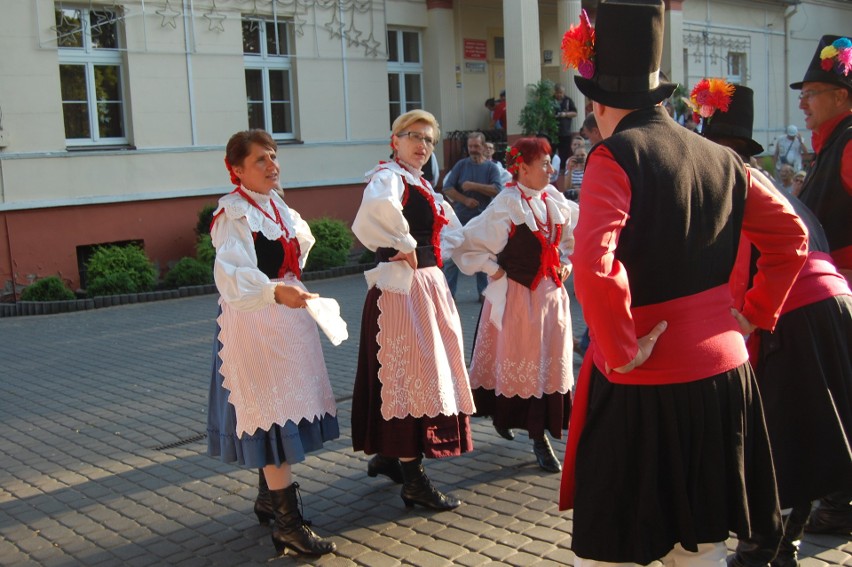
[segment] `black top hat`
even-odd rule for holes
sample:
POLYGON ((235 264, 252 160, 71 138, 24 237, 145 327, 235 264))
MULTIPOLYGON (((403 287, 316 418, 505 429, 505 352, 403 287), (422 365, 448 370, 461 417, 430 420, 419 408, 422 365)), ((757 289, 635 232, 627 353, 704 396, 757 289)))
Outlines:
POLYGON ((736 85, 727 112, 718 109, 709 119, 705 119, 701 134, 708 139, 715 140, 722 138, 732 138, 742 140, 746 143, 744 154, 749 157, 763 152, 764 148, 752 138, 753 130, 753 117, 754 113, 753 98, 754 94, 753 90, 747 87, 736 85))
POLYGON ((672 95, 677 85, 660 81, 660 67, 662 54, 664 25, 663 21, 664 7, 662 0, 603 0, 598 7, 595 24, 594 75, 589 79, 578 76, 573 77, 580 91, 593 100, 611 107, 626 109, 644 108, 655 105, 672 95))
POLYGON ((843 49, 852 49, 852 42, 849 38, 835 35, 824 35, 820 40, 819 44, 802 81, 790 84, 790 88, 800 90, 805 82, 818 82, 834 84, 852 90, 852 70, 839 61, 839 57, 836 55, 822 59, 822 51, 829 46, 834 46, 837 52, 843 49))

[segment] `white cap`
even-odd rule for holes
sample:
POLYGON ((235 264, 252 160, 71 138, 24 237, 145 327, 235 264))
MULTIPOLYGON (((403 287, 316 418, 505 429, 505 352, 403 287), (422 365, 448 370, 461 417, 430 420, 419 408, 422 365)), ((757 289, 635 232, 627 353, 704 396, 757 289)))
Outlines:
POLYGON ((797 135, 798 131, 797 127, 794 125, 789 125, 786 130, 786 131, 787 136, 793 136, 797 135))

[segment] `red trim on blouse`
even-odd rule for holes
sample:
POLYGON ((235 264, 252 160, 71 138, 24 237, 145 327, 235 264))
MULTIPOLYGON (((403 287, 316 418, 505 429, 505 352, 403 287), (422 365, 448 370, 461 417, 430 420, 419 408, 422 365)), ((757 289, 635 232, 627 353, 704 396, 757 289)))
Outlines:
MULTIPOLYGON (((299 279, 301 279, 301 269, 299 265, 299 259, 301 255, 299 242, 296 238, 291 238, 278 209, 273 203, 271 203, 275 216, 274 218, 266 211, 250 196, 239 187, 233 191, 239 194, 252 206, 261 212, 265 217, 274 222, 282 229, 282 236, 278 238, 284 251, 284 260, 278 271, 277 277, 282 278, 288 273, 293 273, 299 279)), ((257 232, 253 232, 253 238, 257 239, 257 232)))
MULTIPOLYGON (((537 274, 531 284, 530 289, 535 290, 543 278, 550 277, 559 288, 564 284, 559 276, 559 269, 561 262, 557 243, 561 241, 562 225, 552 226, 546 199, 548 195, 542 192, 540 197, 544 204, 546 213, 544 224, 537 219, 530 206, 530 211, 539 230, 532 232, 541 245, 540 264, 537 274)), ((526 196, 519 188, 520 196, 530 205, 531 197, 526 196)), ((514 233, 510 231, 510 236, 514 233)))

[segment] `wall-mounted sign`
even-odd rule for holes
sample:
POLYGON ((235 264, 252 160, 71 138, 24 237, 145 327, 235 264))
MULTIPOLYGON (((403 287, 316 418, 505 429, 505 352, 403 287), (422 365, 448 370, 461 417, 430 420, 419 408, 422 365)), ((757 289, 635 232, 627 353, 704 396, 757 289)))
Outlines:
POLYGON ((472 73, 481 74, 486 72, 486 63, 482 61, 465 61, 465 73, 472 73))
POLYGON ((549 49, 543 51, 543 56, 544 64, 551 64, 553 61, 553 51, 549 49))
POLYGON ((468 39, 463 40, 464 59, 483 60, 487 60, 487 44, 486 40, 468 39))

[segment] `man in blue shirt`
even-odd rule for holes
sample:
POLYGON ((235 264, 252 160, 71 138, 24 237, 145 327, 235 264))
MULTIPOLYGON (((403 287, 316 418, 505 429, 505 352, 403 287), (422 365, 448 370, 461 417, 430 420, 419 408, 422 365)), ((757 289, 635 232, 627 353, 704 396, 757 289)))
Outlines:
MULTIPOLYGON (((479 132, 471 132, 467 139, 468 157, 458 161, 444 179, 443 192, 453 203, 454 210, 460 222, 464 225, 483 211, 502 188, 501 173, 497 164, 485 157, 485 136, 479 132)), ((457 266, 451 261, 447 261, 443 267, 451 293, 455 296, 459 273, 457 266)), ((487 284, 487 275, 479 271, 476 275, 478 293, 481 301, 483 292, 487 284)))

